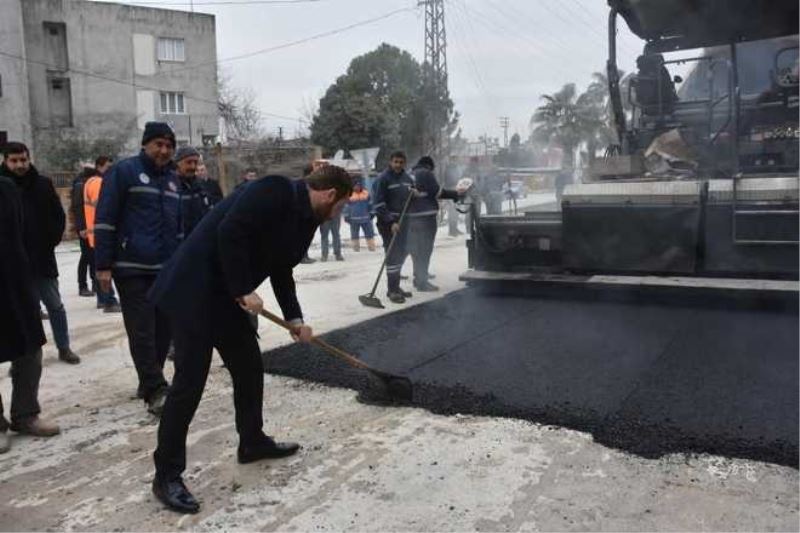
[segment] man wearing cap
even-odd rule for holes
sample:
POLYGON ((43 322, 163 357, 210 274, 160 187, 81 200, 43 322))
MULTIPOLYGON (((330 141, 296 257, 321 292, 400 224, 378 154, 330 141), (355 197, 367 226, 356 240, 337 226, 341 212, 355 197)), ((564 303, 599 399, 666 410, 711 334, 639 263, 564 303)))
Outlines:
POLYGON ((179 231, 178 236, 181 241, 186 239, 191 231, 196 227, 200 220, 210 209, 212 205, 202 185, 197 178, 197 172, 201 159, 200 153, 192 146, 183 146, 177 149, 174 159, 180 186, 179 192, 181 199, 179 206, 179 231))
POLYGON ((168 322, 147 299, 147 294, 162 266, 170 257, 179 244, 181 195, 180 186, 172 161, 176 143, 174 133, 166 123, 148 122, 145 127, 141 152, 136 156, 122 160, 111 168, 104 180, 96 212, 95 231, 95 256, 97 280, 103 291, 110 291, 112 275, 118 290, 131 354, 138 376, 138 395, 146 402, 149 413, 159 416, 163 407, 168 385, 162 372, 171 338, 168 322))

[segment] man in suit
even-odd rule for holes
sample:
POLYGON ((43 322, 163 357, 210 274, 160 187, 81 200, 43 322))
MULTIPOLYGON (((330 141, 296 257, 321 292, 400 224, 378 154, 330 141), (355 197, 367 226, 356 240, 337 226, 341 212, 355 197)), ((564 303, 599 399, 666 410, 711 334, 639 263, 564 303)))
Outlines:
POLYGON ((232 378, 237 430, 239 434, 238 462, 249 463, 263 459, 285 457, 298 451, 299 444, 276 442, 262 431, 263 368, 256 330, 249 319, 261 311, 263 302, 255 290, 268 278, 286 320, 295 325, 292 338, 306 342, 312 338, 312 329, 303 323, 301 308, 297 300, 292 270, 303 258, 320 223, 338 217, 352 191, 351 178, 342 168, 326 165, 300 181, 278 176, 267 176, 235 191, 206 215, 160 274, 150 294, 150 299, 171 322, 175 347, 175 374, 164 408, 158 433, 158 446, 154 456, 156 471, 152 489, 157 498, 171 509, 183 513, 196 513, 200 506, 181 480, 186 463, 186 434, 205 387, 213 347, 218 350, 232 378))

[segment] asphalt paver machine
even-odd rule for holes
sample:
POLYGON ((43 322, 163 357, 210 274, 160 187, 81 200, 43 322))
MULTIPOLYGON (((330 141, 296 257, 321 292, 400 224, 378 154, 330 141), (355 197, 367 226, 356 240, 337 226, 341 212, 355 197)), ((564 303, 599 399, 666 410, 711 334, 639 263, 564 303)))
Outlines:
POLYGON ((796 292, 798 273, 798 28, 798 0, 609 0, 607 76, 616 142, 591 167, 587 177, 564 188, 559 210, 511 215, 472 216, 468 271, 461 278, 470 284, 512 281, 532 283, 678 284, 708 287, 769 287, 796 292), (645 43, 635 71, 625 81, 619 78, 617 62, 617 25, 620 17, 645 43))

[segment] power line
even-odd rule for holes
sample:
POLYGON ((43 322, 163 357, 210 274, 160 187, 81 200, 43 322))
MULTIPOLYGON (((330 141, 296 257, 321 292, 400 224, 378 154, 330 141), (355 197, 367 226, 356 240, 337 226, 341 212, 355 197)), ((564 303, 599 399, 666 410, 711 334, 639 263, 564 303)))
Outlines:
MULTIPOLYGON (((114 83, 130 86, 134 88, 162 92, 163 88, 156 87, 140 84, 133 81, 120 79, 70 67, 68 72, 77 74, 114 83)), ((57 65, 53 65, 42 61, 38 61, 0 51, 0 55, 30 64, 43 66, 49 69, 59 69, 57 65)), ((261 115, 293 121, 298 121, 308 123, 305 119, 258 110, 261 115)), ((195 101, 212 104, 216 107, 220 102, 195 96, 188 93, 183 93, 185 98, 195 101)))
POLYGON ((163 71, 160 75, 166 75, 209 65, 214 65, 248 58, 296 46, 326 37, 336 35, 355 28, 387 19, 395 15, 405 12, 414 11, 414 7, 407 7, 394 10, 372 18, 361 21, 345 26, 313 35, 293 41, 243 54, 213 61, 200 62, 195 64, 163 71))
POLYGON ((184 6, 199 7, 208 6, 231 5, 286 5, 310 3, 315 3, 324 1, 326 0, 215 0, 201 3, 197 2, 170 2, 139 0, 131 0, 131 5, 146 5, 169 6, 184 6))

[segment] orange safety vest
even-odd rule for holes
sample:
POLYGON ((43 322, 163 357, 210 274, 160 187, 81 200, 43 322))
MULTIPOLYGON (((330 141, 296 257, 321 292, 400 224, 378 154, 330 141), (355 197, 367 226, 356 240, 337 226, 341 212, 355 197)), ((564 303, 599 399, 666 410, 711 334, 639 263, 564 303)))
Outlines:
POLYGON ((94 233, 96 209, 99 199, 102 183, 102 178, 98 176, 94 176, 85 182, 84 187, 84 211, 87 236, 87 240, 90 247, 95 248, 95 237, 94 233))
POLYGON ((369 193, 366 189, 362 189, 361 193, 353 191, 349 199, 350 202, 364 201, 369 199, 369 193))

